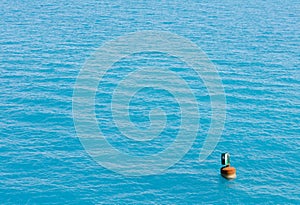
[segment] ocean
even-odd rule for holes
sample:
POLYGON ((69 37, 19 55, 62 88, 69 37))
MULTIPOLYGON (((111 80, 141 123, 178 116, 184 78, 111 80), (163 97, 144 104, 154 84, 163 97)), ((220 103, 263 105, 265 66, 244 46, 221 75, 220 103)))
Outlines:
POLYGON ((48 0, 42 1, 2 0, 0 4, 0 171, 0 204, 300 204, 300 42, 300 4, 296 1, 269 0, 259 1, 198 1, 194 0, 180 1, 110 1, 82 0, 68 1, 48 0), (220 176, 221 161, 220 157, 223 152, 230 152, 232 166, 237 169, 237 179, 228 180, 220 176), (92 67, 98 71, 82 78, 85 71, 92 67), (130 44, 130 52, 122 50, 130 44), (122 53, 121 58, 115 58, 117 53, 122 53), (210 78, 217 81, 210 85, 210 78), (213 70, 202 70, 207 66, 213 70), (103 64, 114 59, 110 64, 103 64), (195 46, 194 50, 187 45, 195 46))

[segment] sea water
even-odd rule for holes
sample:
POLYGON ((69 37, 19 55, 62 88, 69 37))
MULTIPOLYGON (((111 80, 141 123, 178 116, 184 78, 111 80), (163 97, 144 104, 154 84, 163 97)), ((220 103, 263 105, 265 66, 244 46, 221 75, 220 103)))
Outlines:
POLYGON ((299 1, 197 1, 193 0, 181 1, 96 1, 90 0, 60 1, 56 0, 38 1, 14 1, 2 0, 0 4, 0 111, 0 204, 214 204, 300 204, 300 139, 300 118, 299 1), (217 70, 222 82, 226 99, 226 118, 223 131, 216 146, 204 161, 199 161, 199 154, 210 129, 212 112, 210 96, 204 82, 189 65, 175 57, 156 52, 137 53, 117 61, 107 71, 97 89, 95 96, 95 114, 99 128, 107 141, 120 152, 137 157, 152 156, 171 146, 180 131, 182 113, 180 105, 172 93, 158 86, 141 88, 130 100, 129 109, 131 122, 141 130, 151 127, 150 111, 157 108, 164 111, 167 120, 161 133, 149 141, 129 139, 121 133, 114 121, 111 104, 113 93, 119 83, 139 67, 166 68, 178 74, 191 87, 199 107, 199 129, 189 151, 170 167, 161 172, 151 175, 128 176, 103 166, 89 154, 81 142, 74 124, 72 101, 77 77, 90 57, 100 47, 108 42, 131 33, 145 30, 170 32, 189 40, 203 50, 217 70), (231 165, 237 169, 237 179, 229 181, 219 176, 220 156, 222 152, 231 152, 231 165))

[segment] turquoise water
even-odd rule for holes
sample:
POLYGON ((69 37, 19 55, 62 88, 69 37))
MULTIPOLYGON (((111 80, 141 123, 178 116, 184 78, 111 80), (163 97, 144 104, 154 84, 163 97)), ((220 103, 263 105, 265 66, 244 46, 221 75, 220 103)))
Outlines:
POLYGON ((299 17, 299 3, 295 1, 183 1, 160 2, 156 1, 66 1, 5 1, 0 2, 0 73, 0 134, 0 204, 193 204, 256 204, 260 203, 275 204, 299 204, 300 198, 300 148, 300 126, 299 17), (226 119, 222 135, 215 149, 203 163, 198 160, 200 151, 209 128, 211 113, 210 98, 202 80, 196 78, 192 69, 178 59, 155 53, 134 55, 114 64, 103 80, 96 95, 96 115, 99 125, 109 142, 119 150, 137 156, 148 156, 161 151, 170 145, 179 131, 180 107, 170 92, 157 88, 144 88, 133 97, 130 105, 131 121, 142 129, 149 127, 148 111, 157 107, 164 109, 169 118, 159 140, 155 138, 152 143, 136 142, 122 137, 112 120, 109 107, 111 92, 119 81, 139 66, 170 67, 178 72, 189 84, 199 102, 200 128, 196 139, 188 153, 177 163, 162 173, 148 176, 123 176, 99 165, 84 149, 76 133, 72 112, 72 99, 74 86, 80 70, 91 54, 105 42, 127 34, 143 30, 154 30, 171 32, 188 39, 198 45, 215 65, 222 80, 226 96, 226 119), (226 151, 230 152, 232 165, 237 169, 237 178, 230 182, 219 176, 220 154, 226 151))

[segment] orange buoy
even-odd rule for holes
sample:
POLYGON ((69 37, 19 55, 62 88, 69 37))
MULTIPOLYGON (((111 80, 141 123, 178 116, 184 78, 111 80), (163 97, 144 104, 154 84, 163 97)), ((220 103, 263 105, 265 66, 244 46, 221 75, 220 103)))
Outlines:
POLYGON ((221 156, 221 161, 222 165, 226 165, 224 166, 220 169, 221 175, 225 178, 229 179, 233 179, 236 178, 236 170, 235 168, 230 166, 230 157, 229 153, 222 153, 221 156))
POLYGON ((229 164, 228 166, 226 166, 222 167, 220 171, 221 171, 221 175, 225 178, 229 179, 233 179, 236 178, 236 170, 235 168, 230 166, 229 164))

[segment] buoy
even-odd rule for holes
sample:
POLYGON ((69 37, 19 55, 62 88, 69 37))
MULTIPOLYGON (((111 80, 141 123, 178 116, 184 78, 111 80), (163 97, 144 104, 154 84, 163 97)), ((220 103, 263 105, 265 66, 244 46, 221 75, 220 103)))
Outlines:
POLYGON ((229 153, 222 153, 221 156, 221 161, 222 165, 226 165, 224 166, 220 169, 220 171, 222 176, 227 179, 232 179, 236 178, 236 170, 235 168, 230 166, 230 157, 229 153))
POLYGON ((225 178, 229 179, 233 179, 236 178, 236 169, 234 167, 228 166, 224 166, 226 167, 222 167, 221 170, 221 175, 225 178))

